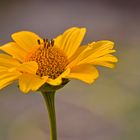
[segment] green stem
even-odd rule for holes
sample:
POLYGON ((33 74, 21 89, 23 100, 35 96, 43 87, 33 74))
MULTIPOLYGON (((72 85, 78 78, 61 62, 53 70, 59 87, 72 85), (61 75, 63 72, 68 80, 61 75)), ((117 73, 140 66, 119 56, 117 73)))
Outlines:
POLYGON ((42 92, 43 97, 44 97, 48 112, 49 117, 50 129, 50 140, 57 140, 57 132, 56 123, 55 108, 55 91, 51 91, 53 92, 42 92))

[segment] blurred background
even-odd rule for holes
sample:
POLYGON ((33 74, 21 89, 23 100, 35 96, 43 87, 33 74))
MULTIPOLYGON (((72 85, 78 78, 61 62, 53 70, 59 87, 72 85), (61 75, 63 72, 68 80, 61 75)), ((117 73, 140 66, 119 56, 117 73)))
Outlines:
MULTIPOLYGON (((115 42, 115 49, 118 51, 114 54, 120 59, 115 69, 102 68, 98 67, 100 72, 100 76, 93 85, 88 85, 80 81, 73 80, 62 89, 57 92, 56 99, 57 122, 58 126, 58 140, 140 140, 140 71, 139 73, 140 65, 139 61, 140 57, 140 1, 120 0, 115 1, 109 0, 69 0, 71 1, 63 0, 52 1, 46 0, 0 0, 0 45, 5 43, 11 41, 10 35, 14 32, 22 30, 29 30, 37 33, 42 37, 54 38, 68 28, 73 26, 86 27, 87 31, 83 44, 93 41, 108 39, 115 42)), ((49 140, 49 128, 47 114, 44 104, 43 99, 39 93, 34 93, 26 95, 22 94, 14 84, 0 91, 0 140, 49 140)))

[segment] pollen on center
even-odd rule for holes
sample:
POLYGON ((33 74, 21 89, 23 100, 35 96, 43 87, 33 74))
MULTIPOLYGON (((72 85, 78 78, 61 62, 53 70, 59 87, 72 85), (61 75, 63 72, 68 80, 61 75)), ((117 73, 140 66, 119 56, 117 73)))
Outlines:
POLYGON ((27 62, 28 61, 36 61, 38 64, 38 69, 36 74, 42 77, 43 76, 48 76, 50 78, 54 79, 58 77, 65 69, 68 63, 68 61, 67 57, 63 51, 58 48, 59 47, 54 46, 54 42, 49 43, 44 41, 44 42, 43 46, 42 46, 39 41, 39 45, 41 45, 37 48, 39 49, 37 49, 32 52, 27 56, 25 61, 27 62))

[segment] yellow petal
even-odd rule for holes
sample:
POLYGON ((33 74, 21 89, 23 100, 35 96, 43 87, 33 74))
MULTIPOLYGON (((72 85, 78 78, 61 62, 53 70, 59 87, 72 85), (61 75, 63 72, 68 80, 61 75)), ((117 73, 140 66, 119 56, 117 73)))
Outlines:
POLYGON ((22 72, 25 72, 33 74, 36 74, 36 72, 38 68, 38 64, 34 61, 28 61, 30 62, 25 62, 17 67, 17 71, 18 70, 22 72))
POLYGON ((48 78, 47 82, 48 84, 56 86, 56 85, 60 85, 62 82, 62 78, 64 78, 70 73, 70 69, 66 69, 62 74, 55 79, 48 78))
POLYGON ((69 62, 71 62, 76 59, 79 55, 80 54, 86 49, 87 49, 87 46, 80 46, 73 55, 69 58, 69 62))
POLYGON ((10 59, 13 58, 9 55, 2 53, 0 53, 0 58, 10 59))
POLYGON ((65 78, 73 78, 81 80, 89 84, 93 83, 93 82, 98 76, 99 75, 97 69, 91 65, 89 64, 84 64, 76 66, 71 69, 70 74, 65 78))
POLYGON ((110 41, 97 41, 99 42, 95 42, 86 46, 88 47, 85 49, 78 55, 77 56, 68 66, 69 67, 73 67, 75 65, 86 64, 84 63, 92 64, 96 64, 94 63, 96 60, 97 59, 101 58, 100 59, 100 60, 105 61, 111 61, 112 63, 112 59, 111 58, 113 57, 108 58, 110 57, 107 58, 108 54, 115 52, 115 50, 112 50, 112 49, 114 45, 114 43, 110 41), (107 59, 105 60, 102 59, 107 59))
POLYGON ((112 50, 114 46, 114 43, 110 41, 97 41, 99 42, 95 42, 95 43, 90 45, 89 43, 89 45, 91 48, 91 50, 87 52, 84 53, 88 55, 88 57, 85 57, 87 58, 83 60, 85 61, 89 61, 87 62, 94 60, 94 59, 105 55, 111 53, 115 52, 115 50, 112 50))
POLYGON ((18 79, 21 74, 21 73, 17 71, 12 72, 2 71, 4 72, 0 72, 0 89, 1 89, 12 83, 16 80, 18 79))
POLYGON ((58 46, 56 47, 60 47, 66 54, 69 59, 72 55, 73 55, 80 45, 84 37, 86 30, 85 28, 78 28, 75 27, 71 28, 67 30, 61 35, 59 36, 55 39, 56 43, 55 45, 60 45, 58 46))
POLYGON ((62 49, 63 51, 63 48, 61 46, 62 35, 57 36, 54 40, 54 45, 62 49))
POLYGON ((92 61, 92 65, 93 64, 96 62, 106 61, 107 62, 118 62, 118 59, 114 56, 110 54, 108 54, 101 57, 97 58, 96 59, 92 61))
POLYGON ((7 53, 12 56, 12 57, 17 59, 22 62, 23 62, 27 54, 27 53, 23 48, 19 47, 16 43, 12 42, 11 42, 9 43, 8 43, 0 47, 0 51, 1 50, 7 53))
POLYGON ((110 68, 114 68, 115 66, 115 64, 109 62, 103 61, 99 61, 101 62, 94 62, 94 65, 98 65, 103 66, 110 68))
POLYGON ((32 32, 26 31, 22 31, 12 34, 12 37, 15 42, 21 47, 28 52, 30 52, 31 49, 32 51, 33 47, 39 46, 38 45, 38 41, 39 39, 42 43, 42 40, 39 36, 32 32))
POLYGON ((24 93, 28 93, 30 90, 35 91, 37 90, 46 82, 47 78, 46 76, 41 78, 42 77, 40 77, 36 75, 27 73, 23 73, 19 78, 19 84, 20 90, 24 92, 24 93))
POLYGON ((3 72, 8 71, 8 68, 3 66, 0 66, 0 72, 3 72))
POLYGON ((107 54, 107 55, 97 58, 91 63, 95 65, 105 66, 110 68, 114 68, 115 65, 112 63, 118 62, 118 59, 114 56, 110 54, 107 54))
POLYGON ((101 40, 103 41, 99 41, 92 43, 91 43, 88 45, 94 48, 92 49, 98 49, 100 52, 100 50, 109 49, 113 49, 114 45, 114 42, 107 40, 101 40))
POLYGON ((89 56, 87 52, 91 52, 91 47, 87 46, 83 46, 85 47, 79 47, 75 54, 70 58, 70 61, 68 65, 67 64, 67 68, 71 68, 77 65, 79 64, 77 63, 79 63, 84 59, 89 56))
POLYGON ((18 66, 20 64, 17 60, 12 58, 11 56, 4 54, 0 54, 0 66, 8 67, 9 68, 18 66))

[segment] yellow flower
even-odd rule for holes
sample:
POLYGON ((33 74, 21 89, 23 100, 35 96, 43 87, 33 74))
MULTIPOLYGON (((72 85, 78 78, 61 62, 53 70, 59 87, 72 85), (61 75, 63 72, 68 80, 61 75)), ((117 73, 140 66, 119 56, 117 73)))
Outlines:
POLYGON ((114 43, 110 41, 100 41, 89 43, 88 45, 80 46, 85 34, 86 30, 85 28, 80 28, 74 27, 67 30, 62 34, 50 41, 40 38, 39 36, 32 32, 27 31, 23 31, 12 34, 12 38, 14 41, 6 44, 0 47, 0 49, 8 54, 0 54, 0 89, 12 83, 17 80, 19 80, 19 87, 25 94, 31 90, 35 91, 39 89, 43 84, 47 83, 54 86, 62 84, 62 79, 68 79, 75 78, 83 81, 90 84, 97 78, 99 74, 95 66, 98 65, 104 66, 112 68, 114 67, 114 62, 117 62, 117 58, 110 54, 116 51, 113 49, 114 43))

